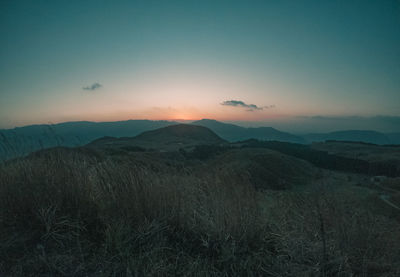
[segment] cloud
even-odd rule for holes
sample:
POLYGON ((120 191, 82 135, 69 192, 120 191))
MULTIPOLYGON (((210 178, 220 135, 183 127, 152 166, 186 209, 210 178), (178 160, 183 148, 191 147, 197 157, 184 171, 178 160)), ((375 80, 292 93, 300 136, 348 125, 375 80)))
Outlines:
POLYGON ((93 91, 101 88, 102 86, 101 84, 96 82, 96 83, 91 84, 93 85, 83 87, 82 89, 84 90, 93 91))
POLYGON ((271 108, 275 108, 275 105, 263 106, 258 106, 254 104, 246 104, 245 102, 237 100, 229 100, 221 103, 221 105, 227 106, 240 107, 248 109, 245 111, 253 111, 267 109, 271 108))

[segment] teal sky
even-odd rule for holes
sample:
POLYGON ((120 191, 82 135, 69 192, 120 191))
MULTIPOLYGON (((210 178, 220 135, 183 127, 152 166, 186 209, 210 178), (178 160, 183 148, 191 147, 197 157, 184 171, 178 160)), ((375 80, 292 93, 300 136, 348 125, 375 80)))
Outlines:
POLYGON ((356 116, 364 117, 385 116, 400 116, 400 0, 327 1, 120 1, 3 1, 0 5, 0 129, 28 124, 82 120, 106 121, 132 119, 191 119, 210 118, 233 121, 289 121, 293 118, 321 116, 337 117, 356 116), (244 105, 231 104, 221 105, 225 101, 242 101, 244 105))

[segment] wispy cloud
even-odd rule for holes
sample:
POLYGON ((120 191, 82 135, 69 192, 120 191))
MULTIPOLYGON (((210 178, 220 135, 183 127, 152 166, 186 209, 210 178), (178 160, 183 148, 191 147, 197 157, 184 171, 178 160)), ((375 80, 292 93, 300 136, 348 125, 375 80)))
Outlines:
POLYGON ((254 104, 246 104, 245 102, 238 100, 229 100, 221 103, 221 105, 228 106, 238 107, 247 109, 247 111, 253 111, 267 109, 271 108, 275 108, 275 105, 263 106, 258 106, 254 104))
POLYGON ((102 86, 101 84, 96 82, 96 83, 91 84, 93 85, 83 87, 82 89, 84 90, 93 91, 101 88, 102 86))

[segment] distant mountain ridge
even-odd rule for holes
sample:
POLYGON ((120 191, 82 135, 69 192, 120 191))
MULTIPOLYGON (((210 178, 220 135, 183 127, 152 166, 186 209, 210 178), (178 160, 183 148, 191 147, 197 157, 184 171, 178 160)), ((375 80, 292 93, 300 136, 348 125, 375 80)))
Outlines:
POLYGON ((394 136, 390 137, 382 133, 376 131, 366 130, 346 130, 344 131, 339 131, 327 133, 322 133, 308 134, 303 136, 309 143, 314 142, 320 142, 329 140, 344 141, 350 141, 370 143, 382 145, 387 144, 396 144, 400 142, 394 136))
POLYGON ((32 125, 10 129, 6 129, 0 130, 0 161, 6 159, 25 155, 36 150, 57 146, 77 146, 84 145, 94 140, 105 136, 116 137, 132 137, 146 131, 177 124, 177 122, 171 121, 132 120, 127 121, 105 122, 90 122, 86 121, 70 122, 55 124, 51 124, 32 125))
POLYGON ((233 124, 229 124, 209 119, 203 119, 201 120, 192 122, 192 124, 206 127, 212 130, 221 137, 231 142, 236 141, 251 139, 268 140, 274 140, 286 142, 301 143, 306 143, 305 139, 299 136, 284 132, 278 130, 271 127, 241 127, 233 124))
MULTIPOLYGON (((91 122, 87 121, 69 122, 54 124, 31 125, 12 129, 0 129, 0 161, 16 157, 23 156, 31 152, 38 150, 56 146, 79 146, 87 144, 94 140, 104 137, 134 137, 144 132, 178 124, 178 122, 170 121, 132 120, 127 121, 105 122, 91 122)), ((223 139, 232 142, 253 139, 268 141, 278 141, 304 144, 328 140, 349 141, 358 141, 377 144, 400 144, 400 133, 395 133, 385 134, 373 131, 361 131, 353 130, 324 133, 301 135, 296 135, 289 133, 280 131, 271 127, 265 127, 249 128, 221 122, 209 119, 203 119, 201 120, 192 122, 191 125, 207 127, 223 139)))
POLYGON ((400 144, 400 132, 398 133, 389 133, 385 135, 389 138, 391 144, 400 144))

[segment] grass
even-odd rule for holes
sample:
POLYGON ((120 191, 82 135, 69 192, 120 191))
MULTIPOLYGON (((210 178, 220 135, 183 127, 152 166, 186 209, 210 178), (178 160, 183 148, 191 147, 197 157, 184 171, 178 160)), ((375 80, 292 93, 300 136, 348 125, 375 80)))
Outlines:
POLYGON ((0 166, 0 275, 9 276, 268 276, 400 276, 400 225, 397 218, 374 213, 373 208, 361 198, 345 189, 339 190, 329 185, 319 185, 298 191, 261 191, 237 181, 219 176, 201 178, 189 173, 154 172, 145 167, 97 155, 84 150, 59 148, 40 152, 23 159, 8 162, 0 166))

